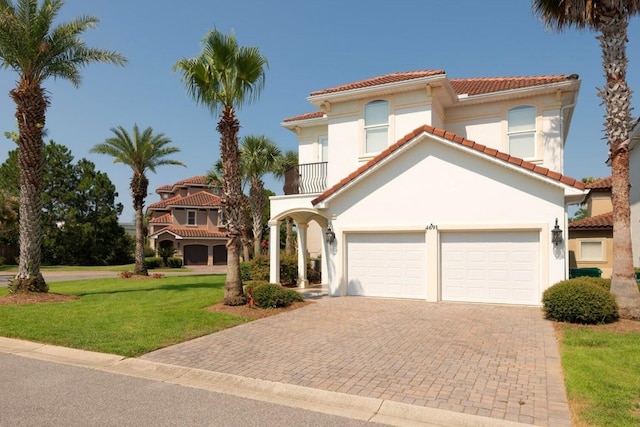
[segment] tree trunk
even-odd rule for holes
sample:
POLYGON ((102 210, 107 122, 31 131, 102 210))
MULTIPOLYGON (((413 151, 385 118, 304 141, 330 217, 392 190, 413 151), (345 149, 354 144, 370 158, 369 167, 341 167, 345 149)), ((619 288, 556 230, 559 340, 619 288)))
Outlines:
POLYGON ((9 291, 13 293, 40 292, 48 292, 48 286, 40 273, 42 236, 41 220, 42 210, 41 185, 43 169, 43 147, 42 134, 45 124, 45 114, 47 106, 47 99, 43 89, 38 85, 30 85, 21 80, 18 87, 9 93, 16 104, 16 117, 19 131, 18 144, 18 161, 20 176, 19 235, 20 243, 20 254, 18 274, 9 286, 9 291))
POLYGON ((286 217, 286 223, 285 246, 285 252, 287 255, 291 255, 294 253, 293 236, 293 219, 290 217, 286 217))
POLYGON ((250 201, 253 224, 254 248, 254 254, 257 255, 261 253, 261 246, 263 235, 263 228, 262 217, 266 202, 265 199, 264 185, 262 181, 259 177, 251 177, 250 196, 250 201))
POLYGON ((611 290, 618 304, 621 317, 640 319, 640 296, 634 274, 630 223, 629 170, 629 137, 632 126, 630 113, 631 93, 626 80, 627 61, 626 50, 628 21, 624 14, 617 11, 604 11, 600 18, 600 26, 602 34, 598 37, 602 50, 603 66, 606 78, 605 87, 599 91, 599 95, 604 101, 606 108, 606 128, 610 154, 612 181, 613 215, 613 268, 611 290))
POLYGON ((225 286, 225 293, 223 301, 224 305, 242 305, 247 302, 243 292, 240 270, 240 254, 242 246, 242 233, 241 228, 242 202, 240 159, 238 144, 238 138, 239 122, 235 116, 234 109, 226 106, 222 112, 222 116, 218 124, 217 129, 221 136, 220 151, 223 168, 223 187, 222 204, 228 237, 226 245, 227 249, 227 272, 225 286))
POLYGON ((142 174, 135 172, 130 185, 135 213, 136 238, 134 255, 135 259, 134 271, 133 274, 147 276, 148 272, 145 262, 144 252, 145 246, 145 228, 143 212, 144 202, 148 188, 148 179, 142 174))

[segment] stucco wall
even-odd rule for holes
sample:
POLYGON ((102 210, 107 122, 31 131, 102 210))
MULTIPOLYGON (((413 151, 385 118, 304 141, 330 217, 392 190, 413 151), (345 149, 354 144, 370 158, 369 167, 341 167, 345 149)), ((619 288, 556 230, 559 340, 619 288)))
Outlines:
POLYGON ((592 230, 586 231, 576 230, 569 232, 569 268, 578 268, 595 267, 600 268, 603 272, 602 277, 611 278, 613 263, 613 245, 612 230, 592 230), (585 261, 581 259, 580 248, 580 242, 583 241, 602 241, 604 246, 604 253, 605 259, 601 261, 585 261))

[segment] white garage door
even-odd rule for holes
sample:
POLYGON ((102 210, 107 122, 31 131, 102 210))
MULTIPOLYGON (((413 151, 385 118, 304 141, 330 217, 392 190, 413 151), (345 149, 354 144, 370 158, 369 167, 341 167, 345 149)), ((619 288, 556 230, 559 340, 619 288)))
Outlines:
POLYGON ((426 283, 425 266, 426 262, 424 233, 381 233, 379 234, 349 234, 347 238, 347 269, 348 295, 426 299, 426 283))
POLYGON ((496 303, 540 305, 539 280, 540 257, 539 233, 534 231, 528 232, 489 232, 443 233, 441 237, 441 278, 442 300, 451 301, 496 303))

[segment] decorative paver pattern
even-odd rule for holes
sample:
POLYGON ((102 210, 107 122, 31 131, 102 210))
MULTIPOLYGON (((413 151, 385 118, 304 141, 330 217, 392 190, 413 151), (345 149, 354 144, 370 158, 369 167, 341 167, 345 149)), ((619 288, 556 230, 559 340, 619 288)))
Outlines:
POLYGON ((423 406, 544 426, 571 426, 570 418, 555 335, 551 323, 543 319, 541 308, 472 304, 436 303, 420 301, 350 297, 325 298, 316 303, 294 311, 252 322, 150 353, 142 357, 147 360, 362 396, 385 399, 423 406))

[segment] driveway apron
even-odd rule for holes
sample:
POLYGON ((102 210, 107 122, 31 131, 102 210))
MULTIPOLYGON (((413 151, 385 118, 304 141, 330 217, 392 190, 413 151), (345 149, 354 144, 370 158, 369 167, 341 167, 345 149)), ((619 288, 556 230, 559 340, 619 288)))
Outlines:
POLYGON ((556 340, 552 324, 544 319, 540 308, 474 304, 432 303, 421 301, 353 297, 331 298, 326 297, 313 304, 294 311, 248 323, 144 355, 142 359, 337 392, 401 402, 410 404, 543 426, 571 426, 570 418, 556 340))

